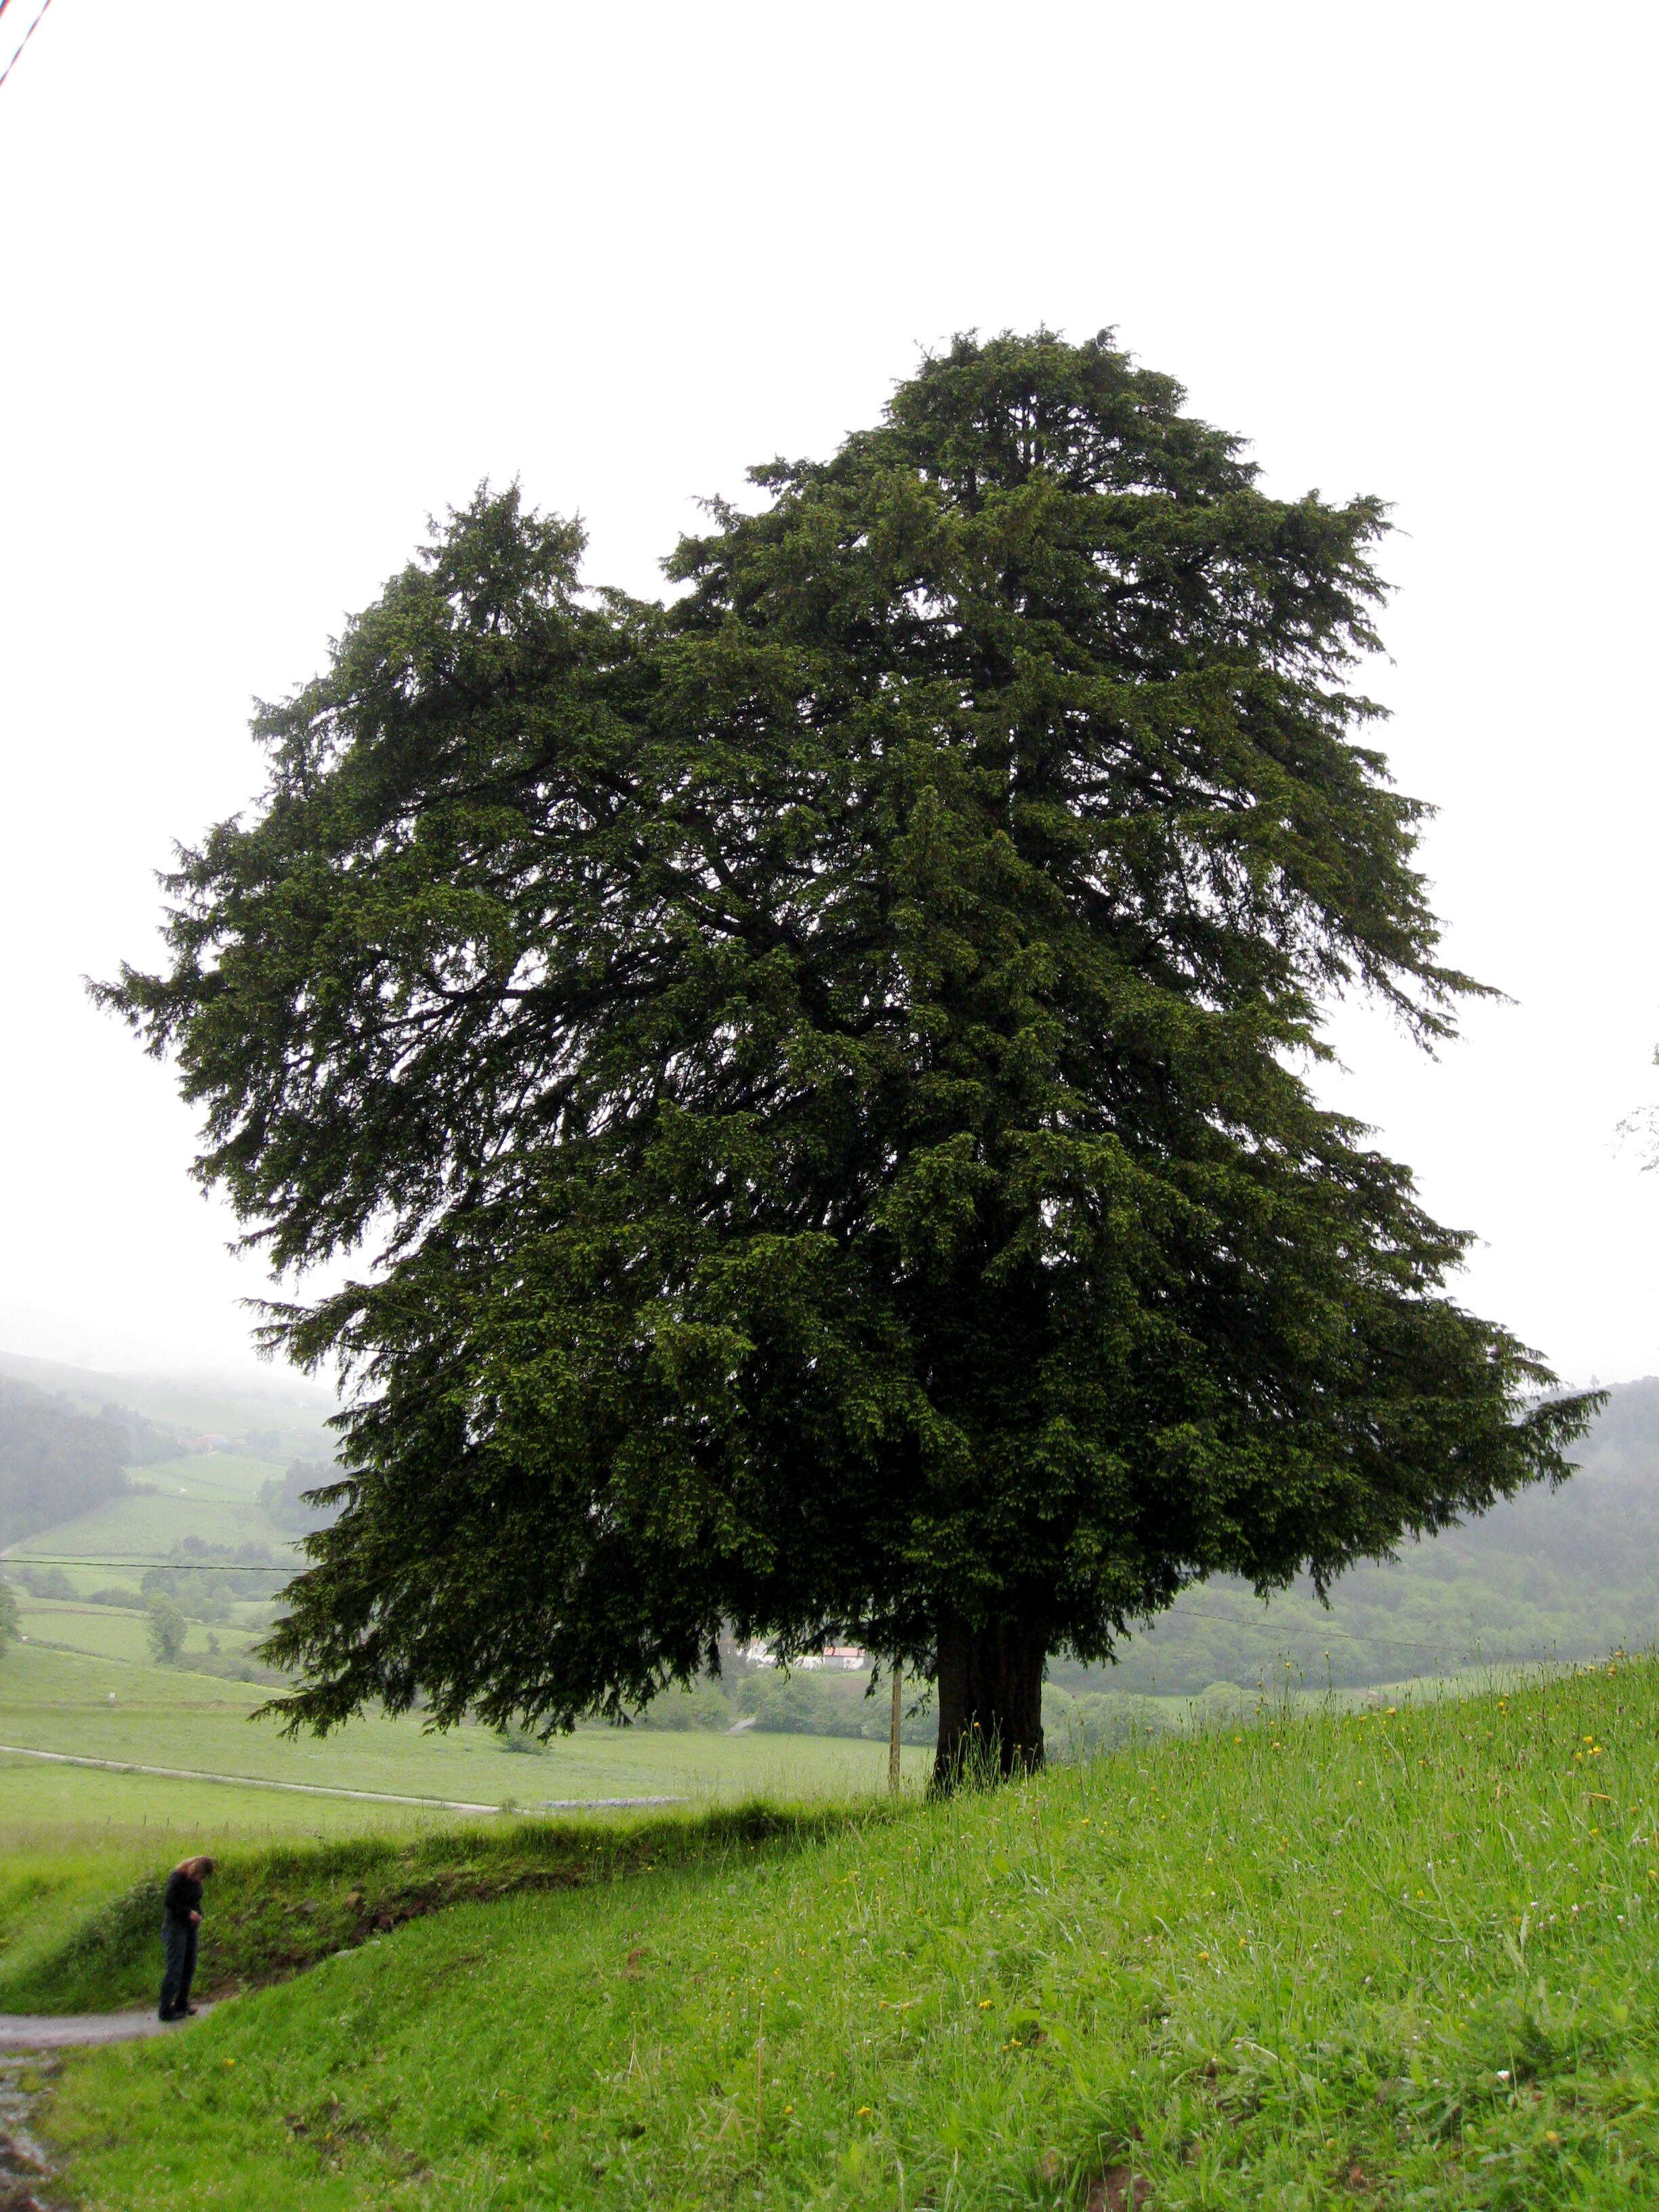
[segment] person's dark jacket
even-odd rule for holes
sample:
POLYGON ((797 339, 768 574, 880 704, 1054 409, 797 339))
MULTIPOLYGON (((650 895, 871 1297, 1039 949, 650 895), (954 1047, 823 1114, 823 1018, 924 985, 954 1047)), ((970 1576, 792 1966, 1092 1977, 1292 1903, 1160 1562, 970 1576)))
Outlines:
POLYGON ((191 1913, 199 1911, 203 1894, 203 1883, 176 1868, 168 1876, 164 1893, 164 1919, 178 1924, 189 1925, 191 1913))

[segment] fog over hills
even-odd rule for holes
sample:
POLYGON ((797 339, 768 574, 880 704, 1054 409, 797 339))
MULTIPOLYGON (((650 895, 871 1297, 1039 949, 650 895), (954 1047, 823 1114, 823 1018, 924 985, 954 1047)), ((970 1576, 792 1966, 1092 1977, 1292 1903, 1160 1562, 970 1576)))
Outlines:
POLYGON ((315 1455, 327 1442, 325 1422, 337 1406, 331 1392, 285 1370, 273 1369, 269 1383, 210 1373, 128 1373, 100 1370, 0 1351, 0 1375, 62 1400, 82 1412, 96 1413, 114 1405, 191 1437, 203 1435, 241 1437, 257 1431, 270 1438, 270 1455, 315 1455))

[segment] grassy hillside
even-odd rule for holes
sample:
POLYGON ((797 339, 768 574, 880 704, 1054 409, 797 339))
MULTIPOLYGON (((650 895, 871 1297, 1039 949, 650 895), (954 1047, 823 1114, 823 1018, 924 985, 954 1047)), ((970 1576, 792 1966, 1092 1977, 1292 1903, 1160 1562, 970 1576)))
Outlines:
MULTIPOLYGON (((790 1808, 763 1804, 648 1814, 599 1814, 464 1828, 453 1826, 414 1836, 368 1835, 228 1852, 216 1875, 204 1936, 199 1976, 204 1988, 240 1988, 296 1973, 411 1920, 483 1898, 593 1886, 676 1865, 725 1868, 760 1850, 785 1850, 896 1814, 893 1802, 869 1800, 790 1808)), ((124 1887, 111 1893, 77 1864, 53 1887, 53 1911, 25 1926, 15 1911, 10 1943, 0 1954, 0 2008, 64 2013, 142 2001, 152 1992, 163 1869, 139 1866, 124 1887)), ((21 1898, 27 1886, 0 1874, 0 1928, 3 1928, 7 1897, 21 1898)))
MULTIPOLYGON (((253 1501, 261 1483, 283 1471, 271 1462, 216 1453, 143 1468, 139 1479, 143 1485, 74 1519, 36 1534, 16 1545, 13 1556, 21 1566, 61 1560, 87 1560, 94 1564, 66 1565, 61 1570, 77 1595, 107 1587, 140 1588, 144 1562, 166 1560, 185 1537, 232 1548, 251 1543, 266 1547, 276 1558, 296 1561, 290 1536, 270 1522, 253 1501)), ((274 1571, 264 1577, 264 1587, 274 1595, 285 1577, 274 1571)))
MULTIPOLYGON (((1137 1749, 1004 1791, 848 1826, 811 1847, 662 1858, 603 1886, 464 1904, 367 1941, 162 2044, 111 2050, 72 2063, 48 2118, 87 2212, 159 2212, 162 2205, 284 2212, 389 2208, 878 2208, 1127 2205, 1141 2177, 1157 2210, 1435 2203, 1513 2212, 1650 2203, 1659 2124, 1654 1741, 1659 1731, 1659 1669, 1622 1663, 1465 1703, 1259 1725, 1137 1749)), ((329 1862, 294 1856, 283 1880, 328 1911, 329 1862)))

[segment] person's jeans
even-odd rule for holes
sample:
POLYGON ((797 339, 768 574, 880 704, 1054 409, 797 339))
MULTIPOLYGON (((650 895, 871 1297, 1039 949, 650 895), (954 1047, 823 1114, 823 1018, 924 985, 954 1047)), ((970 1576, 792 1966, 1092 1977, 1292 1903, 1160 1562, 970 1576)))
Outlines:
POLYGON ((165 1968, 160 1995, 159 2013, 162 2019, 178 2018, 186 2012, 198 1953, 199 1927, 194 1923, 175 1921, 169 1917, 163 1921, 165 1968))

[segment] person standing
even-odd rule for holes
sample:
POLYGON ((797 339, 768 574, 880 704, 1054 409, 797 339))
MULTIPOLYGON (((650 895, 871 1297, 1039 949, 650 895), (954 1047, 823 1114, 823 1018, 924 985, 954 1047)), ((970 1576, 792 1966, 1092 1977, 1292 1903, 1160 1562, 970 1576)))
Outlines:
POLYGON ((216 1863, 211 1856, 198 1856, 181 1860, 168 1876, 164 1893, 162 1930, 166 1966, 160 1995, 159 2018, 171 2022, 190 2015, 197 2009, 188 2002, 197 1960, 204 1882, 215 1870, 216 1863))

